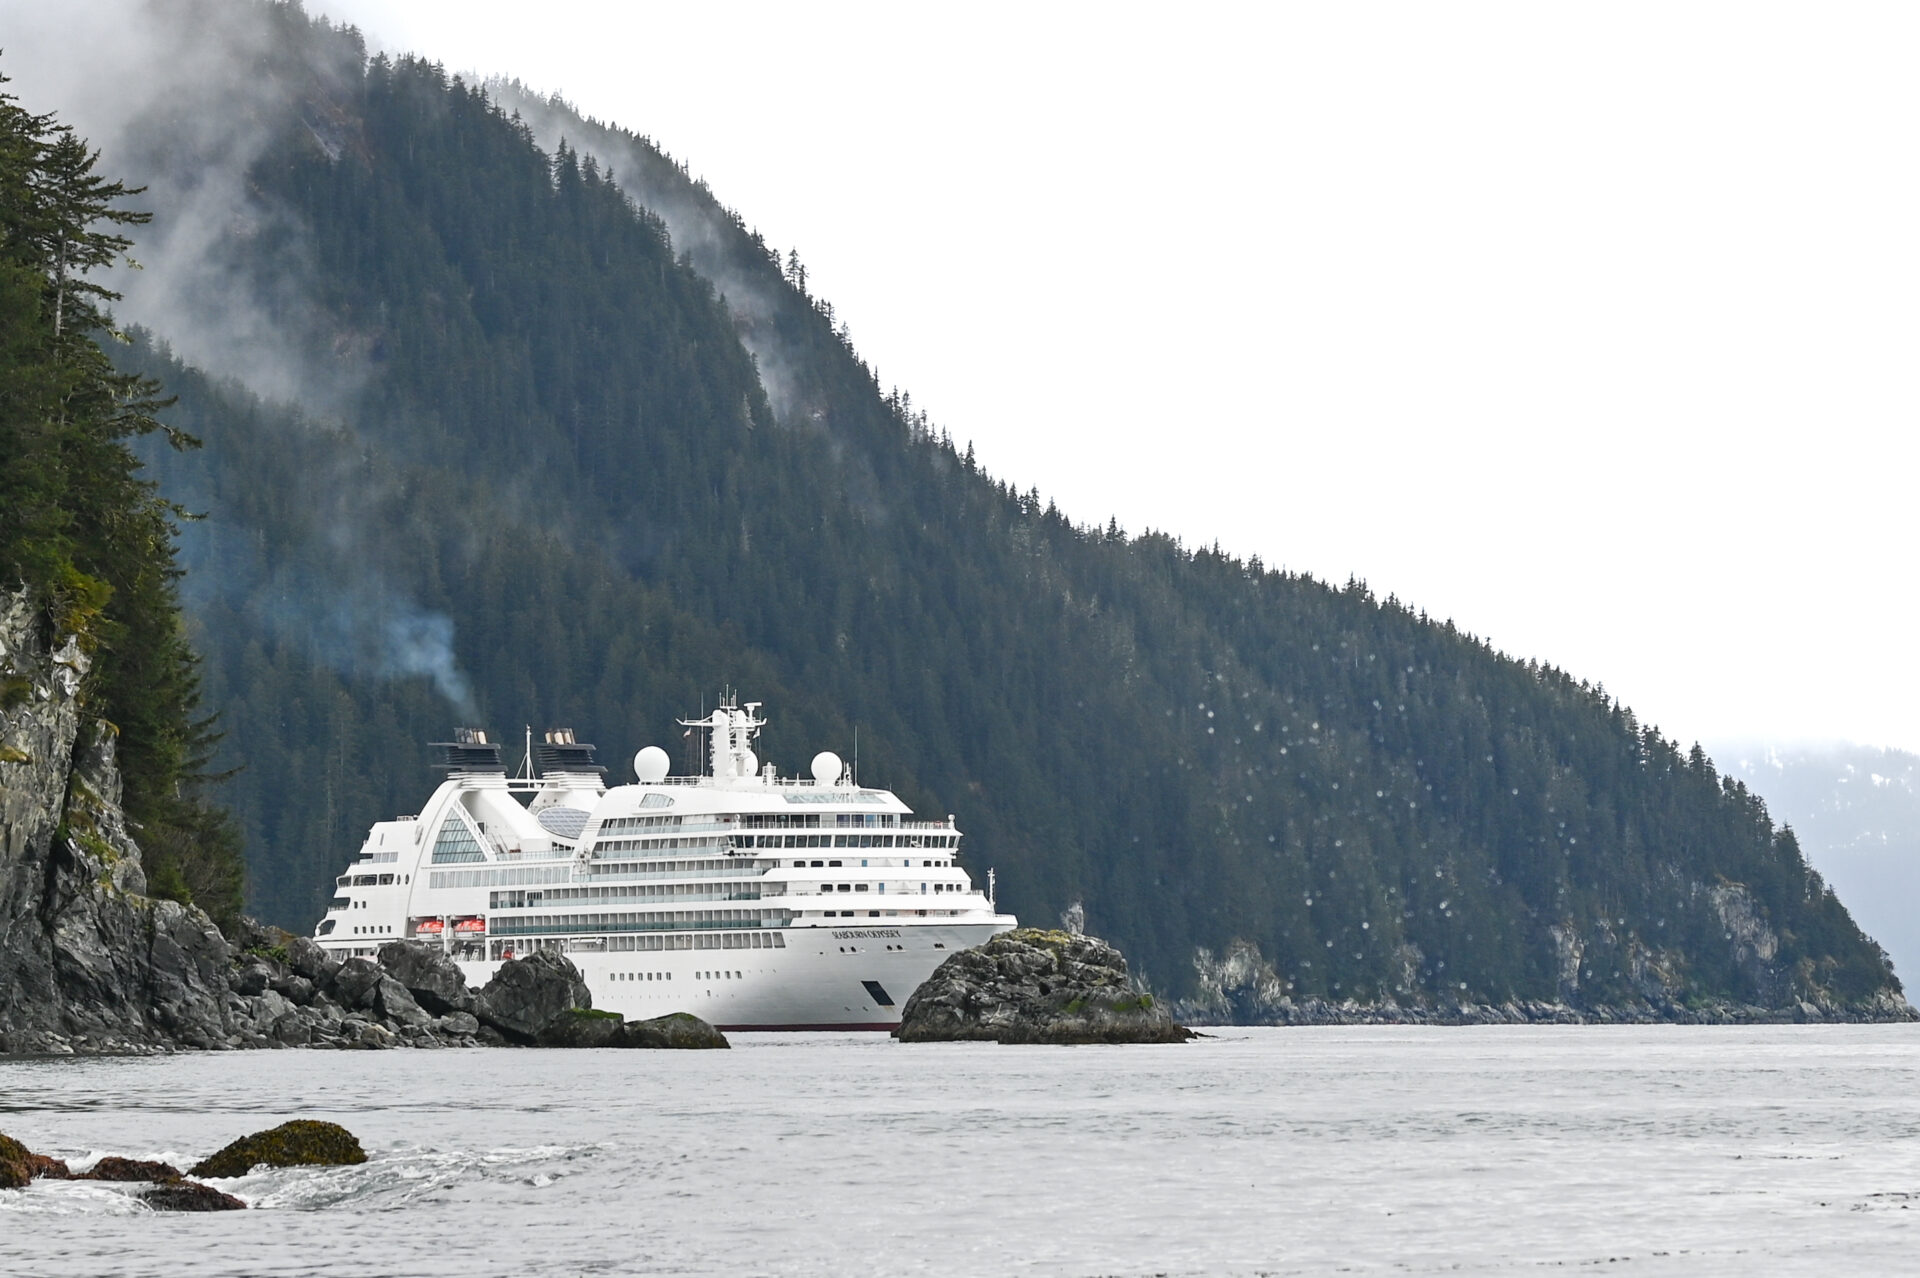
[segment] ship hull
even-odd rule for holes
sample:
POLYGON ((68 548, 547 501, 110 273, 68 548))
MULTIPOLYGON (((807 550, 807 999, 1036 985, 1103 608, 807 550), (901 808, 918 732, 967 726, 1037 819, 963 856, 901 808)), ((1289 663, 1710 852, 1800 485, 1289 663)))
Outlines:
MULTIPOLYGON (((684 1011, 732 1032, 821 1030, 888 1031, 896 1027, 908 996, 951 954, 977 945, 1014 926, 1012 919, 1001 915, 991 921, 868 927, 795 926, 781 930, 784 947, 767 949, 603 952, 573 944, 565 954, 587 981, 595 1007, 637 1021, 684 1011)), ((471 960, 459 964, 470 985, 484 985, 501 964, 471 960)))

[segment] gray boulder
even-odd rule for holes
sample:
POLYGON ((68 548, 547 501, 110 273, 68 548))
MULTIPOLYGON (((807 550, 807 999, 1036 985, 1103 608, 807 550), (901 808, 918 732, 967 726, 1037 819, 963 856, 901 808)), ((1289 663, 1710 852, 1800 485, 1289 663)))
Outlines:
POLYGON ((374 994, 385 975, 375 964, 363 958, 355 957, 344 961, 334 976, 331 991, 342 1007, 352 1010, 363 1010, 371 1007, 374 994))
POLYGON ((473 1011, 480 1020, 513 1042, 536 1044, 542 1031, 568 1011, 592 1008, 591 993, 576 967, 565 956, 543 951, 505 962, 479 994, 473 1011))
POLYGON ((386 1020, 403 1027, 426 1027, 434 1018, 420 1006, 404 986, 392 977, 383 974, 375 987, 372 1007, 386 1020))
POLYGON ((325 988, 332 980, 342 964, 310 937, 296 936, 289 940, 286 947, 288 955, 287 964, 292 973, 307 980, 317 987, 325 988))
POLYGON ((383 945, 378 952, 378 965, 407 989, 422 1008, 441 1016, 456 1012, 471 1012, 475 1001, 457 964, 436 945, 410 940, 398 940, 383 945))
POLYGON ((949 958, 909 997, 894 1035, 903 1042, 990 1040, 1005 1044, 1163 1043, 1184 1041, 1197 1035, 1174 1022, 1169 1012, 1150 995, 1133 987, 1123 955, 1100 939, 1059 931, 1016 929, 949 958))
POLYGON ((452 1012, 433 1021, 433 1028, 441 1034, 452 1037, 471 1037, 480 1031, 480 1022, 469 1012, 452 1012))

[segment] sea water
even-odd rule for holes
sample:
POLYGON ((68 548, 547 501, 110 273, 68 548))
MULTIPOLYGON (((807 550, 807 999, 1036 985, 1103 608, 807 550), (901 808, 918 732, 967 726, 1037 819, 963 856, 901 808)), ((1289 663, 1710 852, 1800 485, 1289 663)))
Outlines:
POLYGON ((0 1131, 78 1164, 105 1152, 188 1164, 237 1136, 297 1116, 341 1121, 364 1141, 370 1160, 352 1168, 262 1170, 218 1185, 252 1204, 248 1212, 172 1216, 146 1211, 121 1186, 48 1182, 0 1195, 0 1274, 103 1275, 934 1274, 1536 1273, 1558 1269, 1635 1273, 1920 1273, 1920 1026, 1228 1029, 1186 1045, 1088 1048, 899 1045, 878 1034, 738 1035, 727 1052, 482 1050, 193 1054, 170 1058, 15 1060, 0 1064, 0 1131))

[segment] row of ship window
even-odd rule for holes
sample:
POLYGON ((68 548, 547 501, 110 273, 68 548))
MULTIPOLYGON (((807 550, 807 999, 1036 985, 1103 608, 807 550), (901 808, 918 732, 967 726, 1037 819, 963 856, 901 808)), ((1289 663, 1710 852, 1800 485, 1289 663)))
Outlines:
POLYGON ((686 836, 615 839, 596 839, 592 849, 597 853, 612 851, 668 851, 691 850, 718 850, 726 846, 726 836, 686 836))
POLYGON ((493 939, 490 944, 490 957, 497 960, 541 950, 560 952, 575 950, 606 952, 647 952, 703 950, 786 949, 784 937, 778 932, 742 931, 665 934, 621 934, 563 937, 530 937, 517 940, 493 939))
POLYGON ((957 847, 959 835, 870 834, 790 835, 747 835, 736 838, 737 845, 750 848, 952 848, 957 847))
POLYGON ((653 912, 613 912, 586 914, 546 914, 492 919, 490 930, 497 935, 518 935, 549 932, 671 930, 693 930, 732 927, 738 928, 784 926, 788 915, 768 916, 757 910, 688 910, 653 912))
MULTIPOLYGON (((814 860, 810 862, 803 860, 794 860, 791 865, 795 868, 840 868, 844 863, 840 860, 814 860)), ((951 859, 930 859, 919 862, 922 868, 952 867, 953 863, 951 859)), ((913 862, 911 858, 902 860, 898 863, 904 868, 913 868, 913 862)), ((886 867, 891 863, 883 859, 879 861, 879 867, 886 867)), ((863 859, 860 864, 864 868, 873 868, 868 865, 868 861, 863 859)))
POLYGON ((655 884, 610 885, 523 891, 503 891, 491 893, 489 899, 490 909, 519 909, 551 906, 558 902, 577 902, 583 904, 610 904, 671 898, 690 901, 757 900, 762 897, 758 885, 743 885, 715 891, 715 885, 696 883, 655 884))
MULTIPOLYGON (((957 916, 963 914, 962 910, 894 909, 883 910, 877 909, 865 910, 827 910, 818 912, 819 917, 831 918, 842 917, 846 918, 861 917, 935 917, 957 916)), ((814 917, 809 913, 803 913, 799 917, 814 917)))
MULTIPOLYGON (((829 894, 836 892, 866 892, 870 890, 870 884, 823 883, 818 886, 819 892, 829 894)), ((920 894, 948 892, 958 892, 966 890, 961 884, 933 883, 929 890, 929 884, 923 882, 920 886, 920 894)), ((792 886, 796 892, 805 892, 812 884, 796 884, 792 886)), ((887 884, 882 882, 877 885, 878 892, 884 895, 887 891, 887 884)))

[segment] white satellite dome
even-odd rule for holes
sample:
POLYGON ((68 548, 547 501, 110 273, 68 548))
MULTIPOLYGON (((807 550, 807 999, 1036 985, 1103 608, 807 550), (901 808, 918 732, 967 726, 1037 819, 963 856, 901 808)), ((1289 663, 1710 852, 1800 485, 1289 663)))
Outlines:
POLYGON ((823 751, 816 755, 811 762, 811 773, 816 783, 824 785, 836 782, 842 774, 843 764, 839 756, 831 751, 823 751))
POLYGON ((741 776, 753 776, 757 774, 759 766, 758 756, 750 749, 746 749, 741 752, 740 758, 741 776))
POLYGON ((635 754, 633 766, 638 781, 642 783, 659 783, 667 777, 670 767, 670 758, 666 751, 656 746, 647 746, 635 754))

